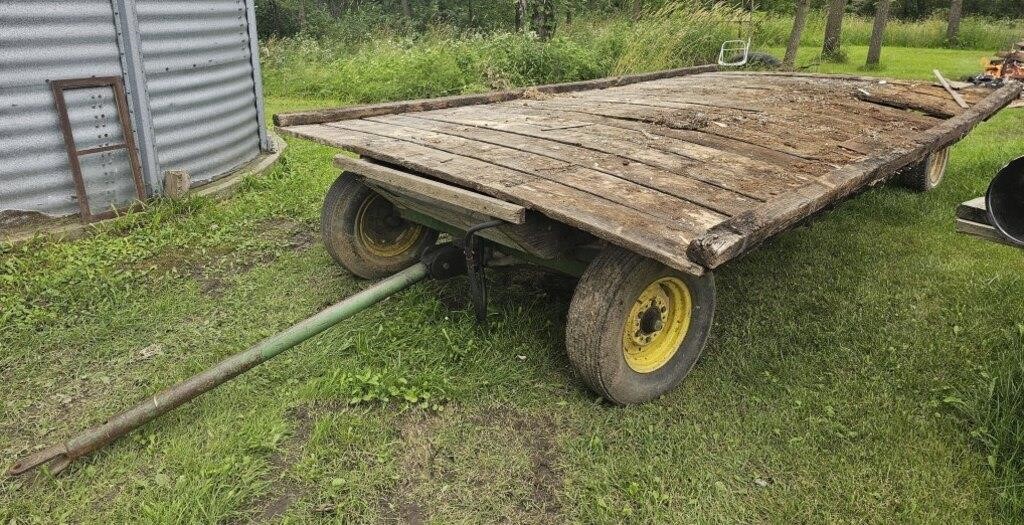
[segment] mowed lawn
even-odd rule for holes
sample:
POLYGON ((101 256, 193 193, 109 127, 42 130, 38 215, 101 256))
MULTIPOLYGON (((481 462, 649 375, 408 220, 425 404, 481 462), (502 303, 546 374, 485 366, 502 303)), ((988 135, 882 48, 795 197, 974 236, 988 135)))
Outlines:
MULTIPOLYGON (((999 497, 1003 490, 958 407, 983 393, 993 366, 1024 343, 1024 254, 952 232, 955 204, 982 194, 995 170, 1024 151, 1024 110, 1007 110, 983 125, 954 149, 945 184, 931 194, 915 194, 894 185, 881 186, 760 248, 717 274, 719 308, 711 340, 699 365, 676 392, 647 405, 617 409, 600 401, 575 378, 563 350, 564 322, 573 280, 530 268, 489 271, 492 293, 489 332, 474 327, 463 278, 414 286, 56 475, 0 480, 0 523, 63 522, 434 522, 605 523, 628 522, 1000 522, 1008 519, 999 497)), ((155 205, 152 211, 106 224, 92 237, 68 243, 41 241, 0 251, 0 456, 5 466, 17 457, 64 438, 368 285, 335 266, 318 238, 319 205, 336 172, 329 163, 333 150, 291 139, 288 150, 269 176, 250 180, 235 198, 222 202, 201 199, 155 205)), ((927 78, 934 66, 955 78, 975 70, 985 51, 886 49, 883 75, 927 78)), ((276 99, 269 93, 269 111, 300 109, 310 102, 276 99)), ((828 65, 828 71, 859 72, 862 49, 851 48, 851 65, 828 65)))

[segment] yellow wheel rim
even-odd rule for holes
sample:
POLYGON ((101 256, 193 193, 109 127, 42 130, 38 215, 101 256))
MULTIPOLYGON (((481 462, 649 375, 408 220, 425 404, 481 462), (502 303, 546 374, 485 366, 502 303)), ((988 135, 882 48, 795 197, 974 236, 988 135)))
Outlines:
POLYGON ((360 206, 355 216, 357 240, 371 254, 379 257, 388 258, 401 255, 414 248, 420 241, 426 233, 426 229, 421 225, 406 220, 400 217, 390 202, 376 194, 371 194, 360 206))
POLYGON ((938 185, 943 177, 948 160, 949 149, 946 148, 931 154, 926 163, 927 177, 929 181, 932 185, 938 185))
POLYGON ((688 287, 681 279, 674 277, 664 277, 648 285, 637 298, 631 308, 625 322, 623 336, 623 349, 625 360, 631 369, 639 373, 649 373, 658 370, 671 360, 682 344, 690 325, 692 314, 692 299, 688 287))

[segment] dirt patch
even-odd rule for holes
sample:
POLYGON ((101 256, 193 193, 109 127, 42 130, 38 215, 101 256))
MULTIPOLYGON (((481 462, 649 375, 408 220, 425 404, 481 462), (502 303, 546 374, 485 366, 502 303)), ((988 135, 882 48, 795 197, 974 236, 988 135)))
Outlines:
POLYGON ((259 222, 257 227, 261 238, 275 243, 279 243, 290 250, 303 251, 316 242, 316 237, 310 226, 290 218, 276 217, 259 222))
POLYGON ((294 423, 294 430, 290 437, 286 440, 270 458, 270 472, 267 478, 272 489, 268 491, 265 497, 256 501, 253 506, 255 510, 256 522, 263 523, 274 519, 284 514, 290 505, 302 497, 306 492, 305 488, 297 482, 289 478, 287 473, 290 466, 300 459, 300 451, 310 438, 315 422, 315 416, 308 407, 300 406, 289 410, 288 417, 294 423))
MULTIPOLYGON (((528 453, 530 468, 530 476, 522 481, 532 486, 533 504, 539 507, 535 523, 558 523, 561 510, 558 493, 563 484, 563 477, 557 466, 558 457, 555 439, 558 427, 556 422, 548 415, 531 416, 507 407, 500 407, 486 413, 481 421, 485 425, 509 428, 520 438, 524 449, 528 453)), ((527 513, 531 510, 524 508, 527 513)))
POLYGON ((413 499, 414 488, 425 479, 431 479, 430 467, 435 451, 431 443, 431 437, 436 431, 439 423, 436 414, 410 411, 400 420, 398 430, 404 452, 399 466, 402 474, 400 482, 390 491, 384 492, 378 502, 384 522, 418 525, 426 522, 428 517, 426 510, 423 505, 413 499))
MULTIPOLYGON (((170 276, 191 278, 197 282, 199 289, 203 294, 216 298, 221 296, 229 287, 233 276, 251 271, 255 268, 270 265, 276 260, 280 250, 247 252, 238 250, 233 246, 213 246, 200 252, 191 248, 170 248, 136 264, 137 269, 148 271, 158 276, 170 276)), ((283 218, 274 218, 259 223, 256 228, 259 236, 271 244, 290 250, 304 251, 315 243, 316 238, 313 232, 307 225, 295 220, 283 218)))
POLYGON ((379 500, 380 512, 386 522, 416 524, 434 521, 457 521, 465 509, 473 509, 473 516, 479 520, 533 523, 562 523, 559 494, 564 481, 558 465, 557 422, 548 416, 537 416, 507 407, 487 407, 468 413, 456 407, 450 407, 440 414, 416 412, 403 416, 398 426, 401 455, 399 462, 399 482, 379 500))

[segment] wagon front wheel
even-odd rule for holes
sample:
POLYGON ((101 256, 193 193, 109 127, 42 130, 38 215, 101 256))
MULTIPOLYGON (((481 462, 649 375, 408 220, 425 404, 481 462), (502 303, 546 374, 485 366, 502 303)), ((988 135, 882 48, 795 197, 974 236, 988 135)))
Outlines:
POLYGON ((697 277, 682 273, 623 249, 613 247, 605 250, 591 263, 578 285, 570 306, 566 330, 567 352, 574 366, 590 388, 611 402, 622 405, 646 402, 662 395, 676 387, 693 367, 702 351, 712 324, 715 305, 715 290, 713 277, 710 273, 697 277))
POLYGON ((335 260, 354 275, 369 279, 384 277, 404 269, 417 262, 425 249, 436 242, 437 232, 403 218, 389 201, 363 183, 358 177, 344 172, 334 182, 326 195, 322 215, 321 230, 326 249, 335 260))

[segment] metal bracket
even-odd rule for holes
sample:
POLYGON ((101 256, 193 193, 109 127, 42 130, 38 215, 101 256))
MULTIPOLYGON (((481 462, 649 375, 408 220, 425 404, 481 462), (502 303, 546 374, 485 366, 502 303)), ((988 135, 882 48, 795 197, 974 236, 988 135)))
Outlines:
POLYGON ((502 225, 505 221, 499 220, 491 220, 473 226, 467 230, 464 239, 464 249, 466 264, 466 270, 469 282, 470 293, 476 319, 479 324, 486 326, 487 302, 487 295, 483 261, 484 249, 482 239, 475 234, 482 230, 502 225))

